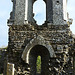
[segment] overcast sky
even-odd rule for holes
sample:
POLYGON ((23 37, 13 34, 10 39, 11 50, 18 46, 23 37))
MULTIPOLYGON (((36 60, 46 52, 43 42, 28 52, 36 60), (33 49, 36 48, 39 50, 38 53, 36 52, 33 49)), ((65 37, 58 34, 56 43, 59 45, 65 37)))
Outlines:
MULTIPOLYGON (((10 16, 10 13, 12 9, 12 3, 11 0, 2 0, 0 1, 0 47, 7 46, 8 45, 8 26, 7 26, 7 19, 9 19, 10 16)), ((36 16, 35 16, 35 19, 38 19, 38 22, 37 23, 41 24, 42 21, 45 20, 45 17, 46 15, 45 15, 45 9, 44 8, 45 8, 45 3, 42 0, 38 0, 38 3, 37 2, 34 4, 35 7, 34 7, 34 12, 37 12, 35 13, 36 16), (38 19, 40 17, 40 19, 38 19), (38 5, 38 4, 40 4, 38 5), (39 1, 40 1, 40 2, 39 1), (44 8, 43 7, 44 7, 44 8), (35 9, 36 9, 36 10, 35 9)), ((70 15, 70 18, 73 18, 73 23, 70 28, 71 28, 71 31, 73 32, 73 34, 75 34, 75 0, 68 0, 67 10, 68 9, 69 15, 70 15)))

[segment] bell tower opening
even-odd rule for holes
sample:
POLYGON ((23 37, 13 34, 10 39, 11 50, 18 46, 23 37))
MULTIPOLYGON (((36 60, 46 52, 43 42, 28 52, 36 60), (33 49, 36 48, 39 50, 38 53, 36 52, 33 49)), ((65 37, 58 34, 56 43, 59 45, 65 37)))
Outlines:
POLYGON ((46 3, 42 0, 38 0, 34 2, 33 7, 34 18, 36 22, 38 25, 43 25, 41 24, 45 23, 46 19, 46 3))

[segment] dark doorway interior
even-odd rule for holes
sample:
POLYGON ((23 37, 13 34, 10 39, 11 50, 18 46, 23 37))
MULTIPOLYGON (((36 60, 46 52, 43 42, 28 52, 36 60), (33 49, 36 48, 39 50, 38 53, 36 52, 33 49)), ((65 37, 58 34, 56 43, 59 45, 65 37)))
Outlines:
POLYGON ((49 71, 48 68, 49 56, 50 56, 49 52, 47 48, 41 45, 38 45, 34 46, 31 50, 29 54, 29 64, 31 68, 31 74, 34 75, 48 75, 49 71), (40 60, 39 66, 39 70, 37 70, 38 68, 37 64, 38 62, 38 56, 39 58, 39 62, 40 60))

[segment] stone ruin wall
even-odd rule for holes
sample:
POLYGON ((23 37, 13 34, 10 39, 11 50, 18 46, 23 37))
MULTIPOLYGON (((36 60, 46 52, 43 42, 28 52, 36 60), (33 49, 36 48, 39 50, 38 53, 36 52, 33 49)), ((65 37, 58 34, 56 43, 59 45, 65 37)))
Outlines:
MULTIPOLYGON (((22 59, 23 51, 24 53, 26 46, 28 50, 29 48, 29 46, 27 47, 28 44, 33 46, 34 43, 39 44, 37 43, 38 41, 42 46, 42 43, 40 42, 44 42, 45 46, 47 47, 52 46, 53 50, 54 51, 50 54, 54 54, 54 56, 50 57, 48 63, 48 71, 47 71, 43 74, 48 75, 61 75, 59 74, 66 75, 72 75, 73 73, 74 63, 73 59, 74 51, 74 38, 71 31, 70 30, 70 24, 72 23, 72 19, 70 19, 68 18, 69 21, 65 20, 64 17, 67 13, 66 12, 64 16, 64 14, 63 12, 66 11, 63 7, 64 2, 63 1, 65 0, 52 1, 54 0, 44 0, 46 3, 46 12, 47 10, 46 17, 46 21, 42 26, 38 26, 35 22, 33 18, 33 11, 32 13, 33 8, 33 4, 35 1, 36 0, 31 0, 31 2, 28 0, 23 0, 21 3, 20 0, 12 0, 13 4, 13 10, 10 15, 11 15, 10 19, 8 20, 9 32, 9 39, 7 52, 8 52, 6 59, 6 61, 7 65, 5 66, 7 70, 5 70, 5 74, 4 75, 7 73, 7 75, 11 73, 8 71, 11 70, 14 74, 15 75, 22 74, 26 71, 25 70, 28 70, 28 72, 30 72, 28 69, 28 67, 33 68, 29 66, 31 64, 25 63, 27 62, 22 59), (39 37, 39 41, 37 39, 35 40, 36 42, 33 41, 33 43, 30 41, 33 40, 37 37, 39 37), (15 67, 15 72, 13 72, 13 70, 15 67), (45 40, 42 40, 42 37, 41 39, 42 36, 43 38, 45 40), (11 64, 9 65, 9 63, 13 63, 11 64), (39 36, 41 36, 40 38, 39 36), (47 42, 49 43, 46 43, 47 42), (10 66, 11 65, 11 68, 10 66)), ((33 75, 34 75, 35 70, 31 69, 32 72, 30 73, 33 75)), ((66 0, 65 3, 65 4, 67 4, 66 0)), ((29 58, 33 59, 30 57, 29 57, 29 58)), ((50 50, 51 52, 51 47, 50 50)), ((32 66, 35 67, 34 65, 32 66)), ((25 59, 27 59, 26 57, 25 59)), ((46 64, 46 61, 45 62, 46 64)), ((12 72, 11 74, 12 75, 12 72)))
MULTIPOLYGON (((73 40, 72 34, 70 30, 68 25, 59 25, 61 26, 53 25, 48 26, 50 25, 46 26, 46 25, 39 26, 27 25, 18 25, 20 26, 16 25, 11 25, 13 26, 8 26, 10 27, 9 30, 9 48, 8 46, 9 57, 8 55, 9 61, 7 62, 11 62, 15 64, 15 68, 17 68, 19 66, 23 66, 22 62, 24 62, 21 57, 22 57, 23 52, 27 44, 31 42, 30 41, 39 35, 43 37, 45 40, 46 41, 48 41, 52 46, 54 50, 56 57, 57 60, 59 56, 61 59, 61 60, 58 61, 65 63, 64 64, 68 65, 69 70, 71 71, 72 69, 71 67, 73 66, 73 62, 70 61, 74 61, 73 60, 71 56, 72 54, 68 53, 70 52, 72 53, 72 51, 71 47, 72 47, 74 43, 74 38, 73 40), (71 62, 71 65, 66 64, 66 62, 71 62)), ((63 69, 66 71, 67 74, 67 68, 63 69)), ((54 61, 56 60, 52 60, 52 62, 54 61)), ((61 71, 63 71, 62 69, 61 71)))

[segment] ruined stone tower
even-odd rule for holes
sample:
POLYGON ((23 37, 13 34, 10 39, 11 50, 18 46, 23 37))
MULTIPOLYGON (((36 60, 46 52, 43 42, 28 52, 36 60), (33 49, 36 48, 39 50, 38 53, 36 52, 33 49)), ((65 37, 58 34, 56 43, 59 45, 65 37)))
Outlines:
POLYGON ((36 64, 37 60, 37 57, 40 56, 41 58, 41 73, 40 71, 39 75, 73 75, 73 63, 72 52, 72 48, 74 44, 74 40, 71 33, 70 28, 69 29, 72 20, 68 18, 67 12, 66 9, 67 4, 67 0, 44 0, 44 1, 46 4, 46 19, 45 23, 41 26, 38 26, 35 21, 33 17, 33 5, 36 0, 12 0, 13 4, 13 9, 11 13, 10 19, 8 20, 9 32, 9 41, 8 45, 7 60, 7 66, 6 75, 38 75, 37 70, 36 64), (27 73, 29 74, 26 74, 27 73))

